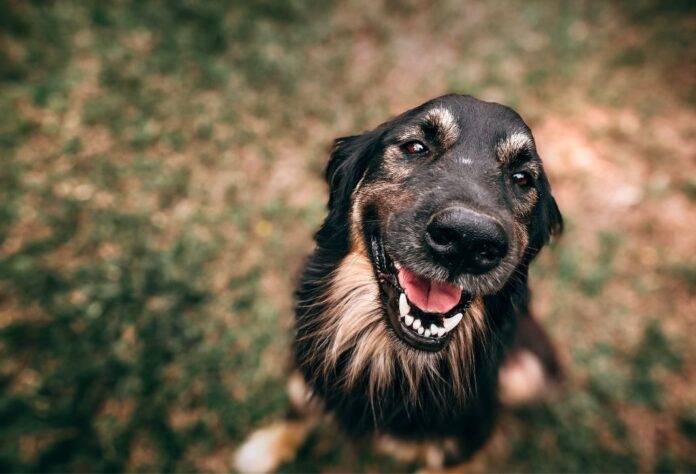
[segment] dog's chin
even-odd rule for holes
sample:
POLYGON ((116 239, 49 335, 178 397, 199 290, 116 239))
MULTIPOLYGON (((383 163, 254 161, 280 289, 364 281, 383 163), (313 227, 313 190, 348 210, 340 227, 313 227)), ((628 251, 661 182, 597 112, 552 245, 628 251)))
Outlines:
POLYGON ((420 351, 437 352, 444 349, 463 319, 474 295, 448 284, 439 282, 430 282, 422 277, 415 277, 437 285, 448 285, 448 303, 443 307, 433 309, 419 300, 420 305, 413 301, 417 296, 410 293, 403 283, 403 273, 414 274, 412 270, 406 269, 386 252, 381 236, 376 232, 369 237, 369 251, 374 271, 379 284, 381 301, 387 323, 399 340, 409 347, 420 351))

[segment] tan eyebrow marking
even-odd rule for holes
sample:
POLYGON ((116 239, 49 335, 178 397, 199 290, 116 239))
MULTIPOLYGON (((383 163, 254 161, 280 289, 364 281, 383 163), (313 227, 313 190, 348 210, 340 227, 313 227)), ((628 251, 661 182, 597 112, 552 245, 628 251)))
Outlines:
POLYGON ((530 149, 533 145, 532 139, 528 134, 520 132, 515 132, 500 140, 496 146, 496 150, 498 161, 502 164, 506 164, 513 160, 520 152, 530 149))
POLYGON ((454 116, 447 108, 441 107, 436 107, 436 108, 429 110, 424 117, 424 122, 429 125, 433 126, 436 130, 437 136, 444 148, 451 146, 456 140, 459 134, 459 129, 454 116))
POLYGON ((401 141, 413 139, 422 139, 423 132, 419 126, 412 125, 407 128, 403 129, 397 136, 397 140, 401 141))

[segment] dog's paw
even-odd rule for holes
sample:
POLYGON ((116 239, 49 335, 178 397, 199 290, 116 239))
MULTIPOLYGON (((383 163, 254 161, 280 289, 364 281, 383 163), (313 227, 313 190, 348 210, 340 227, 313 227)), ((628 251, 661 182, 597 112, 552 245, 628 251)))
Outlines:
POLYGON ((286 421, 273 424, 265 428, 255 431, 236 452, 234 462, 235 469, 242 473, 267 473, 276 470, 282 463, 292 460, 305 439, 309 429, 308 423, 299 421, 293 422, 286 421))
POLYGON ((504 404, 510 406, 519 406, 536 402, 547 398, 554 389, 555 383, 548 375, 540 359, 531 351, 522 349, 510 355, 500 369, 499 374, 499 384, 498 393, 500 401, 504 404))
POLYGON ((456 439, 452 438, 445 438, 439 439, 435 442, 423 442, 400 440, 387 435, 382 435, 376 439, 375 450, 381 454, 386 455, 402 463, 420 463, 424 466, 416 473, 421 474, 461 472, 449 469, 457 463, 457 467, 462 467, 461 454, 456 439))

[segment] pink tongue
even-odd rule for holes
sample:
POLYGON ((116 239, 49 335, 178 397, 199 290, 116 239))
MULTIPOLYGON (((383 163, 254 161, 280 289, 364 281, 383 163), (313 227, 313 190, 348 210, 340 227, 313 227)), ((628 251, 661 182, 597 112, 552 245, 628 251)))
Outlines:
POLYGON ((425 312, 434 313, 445 313, 452 309, 459 301, 461 297, 461 289, 449 283, 430 280, 417 275, 405 268, 401 268, 398 275, 398 279, 401 286, 406 292, 408 299, 420 309, 425 312))

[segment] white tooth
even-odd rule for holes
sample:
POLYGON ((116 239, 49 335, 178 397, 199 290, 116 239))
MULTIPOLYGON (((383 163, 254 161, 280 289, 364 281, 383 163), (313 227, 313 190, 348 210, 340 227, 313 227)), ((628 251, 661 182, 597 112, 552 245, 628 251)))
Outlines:
POLYGON ((401 268, 401 264, 395 261, 394 264, 395 268, 398 270, 402 269, 401 268))
POLYGON ((443 322, 445 331, 448 332, 450 331, 457 326, 462 319, 463 317, 462 313, 457 313, 457 314, 449 318, 445 318, 443 322))
POLYGON ((399 307, 400 315, 403 317, 409 314, 410 310, 405 293, 401 293, 399 300, 399 307))
POLYGON ((447 332, 444 327, 439 327, 438 330, 438 336, 441 337, 447 332))
POLYGON ((422 335, 424 332, 424 331, 423 327, 419 327, 417 330, 418 334, 422 335))
POLYGON ((422 324, 420 320, 419 319, 415 319, 415 320, 412 327, 417 330, 420 328, 421 328, 422 324))
POLYGON ((411 326, 415 318, 414 317, 407 314, 404 318, 405 322, 405 323, 407 326, 411 326))
POLYGON ((435 324, 431 324, 430 328, 430 333, 434 335, 437 335, 438 333, 438 328, 435 324))
POLYGON ((430 337, 431 333, 432 332, 428 329, 427 328, 424 332, 424 336, 426 337, 430 337))

